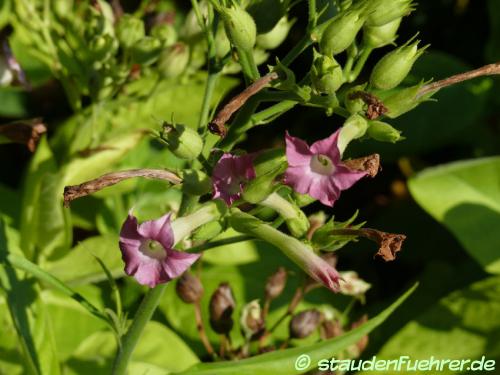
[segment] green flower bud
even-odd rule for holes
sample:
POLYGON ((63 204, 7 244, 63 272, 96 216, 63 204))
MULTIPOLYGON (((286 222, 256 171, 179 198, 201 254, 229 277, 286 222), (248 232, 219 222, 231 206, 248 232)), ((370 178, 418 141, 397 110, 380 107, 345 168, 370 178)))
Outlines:
POLYGON ((400 25, 402 18, 398 18, 390 22, 381 26, 368 26, 366 24, 363 28, 363 39, 365 44, 372 48, 379 48, 389 44, 393 44, 397 36, 397 31, 400 25))
POLYGON ((145 36, 145 30, 143 21, 133 16, 128 14, 124 14, 120 19, 116 27, 116 34, 119 41, 122 46, 126 48, 130 48, 145 36))
POLYGON ((118 46, 116 41, 109 33, 104 35, 96 36, 90 41, 89 46, 89 52, 93 60, 101 62, 107 60, 112 57, 115 53, 118 46))
POLYGON ((366 13, 367 16, 366 21, 367 26, 382 26, 411 13, 415 9, 415 5, 412 0, 372 0, 370 3, 366 13))
POLYGON ((366 105, 364 101, 359 97, 352 98, 351 95, 355 93, 360 91, 364 91, 366 87, 366 83, 361 85, 358 85, 351 88, 345 93, 344 104, 345 108, 352 114, 360 113, 365 109, 366 105))
POLYGON ((311 79, 313 88, 319 93, 332 94, 336 92, 344 82, 343 73, 341 67, 334 58, 329 56, 320 54, 314 50, 314 58, 313 65, 311 69, 311 79))
POLYGON ((133 63, 144 65, 149 65, 155 62, 158 58, 161 52, 162 44, 160 40, 154 37, 146 36, 134 44, 130 49, 131 56, 133 63))
POLYGON ((188 64, 190 56, 189 52, 189 48, 185 43, 179 42, 169 47, 161 53, 158 66, 159 70, 164 77, 169 78, 173 78, 178 76, 182 74, 186 68, 188 64))
POLYGON ((216 53, 217 57, 222 58, 226 56, 231 50, 231 45, 226 33, 224 27, 219 27, 216 33, 215 38, 215 45, 216 53))
POLYGON ((271 50, 276 48, 283 43, 287 36, 294 22, 294 21, 289 22, 287 16, 283 16, 279 21, 271 30, 266 33, 257 35, 257 39, 256 42, 259 47, 263 49, 271 50))
POLYGON ((428 100, 432 94, 428 94, 418 98, 418 93, 420 89, 425 83, 422 82, 414 86, 409 87, 402 89, 391 95, 384 100, 384 104, 388 110, 385 114, 388 117, 393 119, 413 109, 417 106, 422 102, 428 100))
MULTIPOLYGON (((203 37, 203 32, 199 24, 198 19, 194 10, 195 9, 191 9, 186 16, 184 23, 182 27, 181 32, 182 39, 191 42, 197 41, 203 37)), ((199 1, 199 7, 202 17, 207 17, 208 13, 208 7, 206 1, 199 1)))
POLYGON ((328 26, 323 33, 320 42, 320 49, 322 54, 330 56, 341 53, 351 45, 355 39, 357 34, 363 25, 365 20, 362 8, 352 9, 339 13, 328 26))
POLYGON ((379 121, 369 121, 369 126, 366 134, 370 137, 378 141, 394 143, 401 139, 401 132, 394 128, 390 125, 386 123, 379 121))
POLYGON ((181 173, 181 177, 183 181, 182 186, 182 191, 187 194, 200 196, 206 194, 210 191, 212 187, 212 183, 211 178, 201 171, 194 169, 184 169, 181 173))
POLYGON ((224 23, 226 32, 233 45, 243 50, 248 51, 252 50, 256 42, 256 35, 257 35, 255 22, 251 15, 239 6, 234 6, 230 8, 222 8, 221 13, 224 23))
POLYGON ((188 67, 189 71, 196 72, 206 64, 207 55, 206 50, 207 52, 207 46, 206 41, 202 41, 189 45, 190 54, 189 58, 188 67))
POLYGON ((203 146, 203 141, 199 134, 193 129, 184 125, 164 123, 161 134, 161 138, 166 142, 171 152, 179 158, 190 160, 195 159, 201 153, 203 146))
POLYGON ((345 121, 340 132, 337 145, 342 155, 348 144, 354 139, 360 138, 366 133, 368 126, 367 120, 363 117, 357 114, 353 114, 345 121))
POLYGON ((178 35, 177 37, 177 32, 173 25, 169 24, 158 24, 153 27, 151 31, 151 36, 155 37, 161 41, 165 47, 173 45, 177 41, 178 35))
POLYGON ((257 28, 259 34, 263 34, 268 32, 272 30, 283 16, 286 14, 285 4, 288 1, 278 0, 251 0, 249 5, 247 9, 248 13, 252 16, 256 24, 257 28))
POLYGON ((379 61, 377 63, 373 69, 370 78, 370 82, 374 87, 385 90, 391 89, 399 85, 409 73, 414 63, 422 54, 428 46, 418 49, 419 39, 409 45, 410 41, 404 45, 388 53, 379 61))

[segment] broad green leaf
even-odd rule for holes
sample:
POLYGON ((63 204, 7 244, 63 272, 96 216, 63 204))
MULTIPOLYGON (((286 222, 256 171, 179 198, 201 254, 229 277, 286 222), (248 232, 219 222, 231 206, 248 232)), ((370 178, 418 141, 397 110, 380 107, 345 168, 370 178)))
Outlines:
POLYGON ((473 160, 457 162, 424 170, 409 181, 409 188, 414 198, 427 212, 444 225, 452 232, 472 257, 490 273, 500 273, 500 233, 497 228, 500 221, 500 156, 473 160))
MULTIPOLYGON (((42 298, 48 310, 54 333, 55 341, 57 346, 59 361, 63 361, 70 357, 84 339, 94 333, 107 327, 103 321, 92 315, 74 300, 58 292, 47 290, 42 293, 42 298)), ((93 288, 92 293, 100 293, 96 287, 87 286, 86 288, 93 288)))
MULTIPOLYGON (((147 325, 132 355, 129 370, 131 374, 165 374, 182 371, 199 362, 198 358, 176 334, 160 323, 151 320, 147 325)), ((112 333, 102 331, 96 333, 85 339, 66 363, 65 374, 84 374, 91 373, 95 375, 106 375, 111 373, 111 368, 116 349, 116 341, 112 333)))
POLYGON ((106 276, 99 264, 93 256, 99 257, 104 263, 114 277, 118 277, 123 275, 123 263, 121 259, 121 254, 118 245, 118 236, 115 232, 103 235, 91 237, 81 242, 76 246, 64 257, 54 262, 48 263, 46 267, 49 273, 63 281, 72 284, 78 284, 93 283, 106 280, 106 276))
MULTIPOLYGON (((377 359, 397 359, 401 356, 409 356, 412 360, 419 359, 428 359, 432 356, 437 359, 480 359, 483 355, 488 359, 496 359, 497 363, 500 358, 500 349, 498 338, 500 327, 500 277, 494 276, 475 283, 464 289, 453 292, 425 311, 415 319, 409 322, 385 344, 377 355, 377 359)), ((440 374, 457 374, 444 368, 440 374)), ((401 372, 388 371, 383 374, 400 374, 401 372)), ((416 374, 425 373, 416 371, 416 374)))
POLYGON ((56 247, 68 245, 71 239, 71 233, 69 233, 69 219, 62 206, 62 190, 59 190, 60 182, 57 172, 57 166, 50 148, 45 137, 42 137, 28 168, 24 184, 21 218, 21 247, 29 259, 33 254, 35 247, 47 255, 56 247))
POLYGON ((34 279, 26 278, 23 272, 15 270, 5 262, 9 253, 21 254, 15 233, 5 225, 2 217, 0 217, 0 284, 5 293, 12 324, 16 332, 24 359, 24 364, 27 370, 35 374, 52 374, 56 375, 60 373, 56 346, 49 316, 45 305, 40 296, 40 289, 34 279))
MULTIPOLYGON (((257 250, 257 245, 255 241, 246 241, 235 244, 221 246, 211 249, 204 254, 203 260, 211 264, 222 265, 234 265, 251 263, 259 260, 259 256, 257 250)), ((240 234, 232 229, 229 229, 215 238, 211 241, 215 241, 236 236, 240 234)))
POLYGON ((19 216, 21 201, 20 193, 0 183, 0 205, 3 215, 8 216, 12 222, 17 224, 19 220, 19 216))
POLYGON ((417 285, 415 285, 406 292, 396 301, 390 306, 363 325, 341 336, 305 347, 300 347, 277 351, 264 354, 235 362, 226 362, 210 364, 201 364, 187 370, 184 374, 197 375, 205 374, 208 375, 236 374, 243 375, 252 375, 256 374, 263 375, 288 375, 304 373, 317 367, 318 362, 323 359, 328 359, 349 346, 355 343, 360 339, 385 321, 394 311, 415 289, 417 285), (310 359, 310 365, 302 369, 297 369, 295 365, 296 360, 303 354, 307 354, 310 359))
MULTIPOLYGON (((129 151, 137 145, 144 135, 144 132, 133 132, 100 145, 100 150, 91 155, 74 159, 64 167, 64 173, 63 186, 78 184, 98 177, 103 174, 111 171, 114 164, 121 160, 129 151)), ((61 194, 62 197, 62 189, 61 194)))

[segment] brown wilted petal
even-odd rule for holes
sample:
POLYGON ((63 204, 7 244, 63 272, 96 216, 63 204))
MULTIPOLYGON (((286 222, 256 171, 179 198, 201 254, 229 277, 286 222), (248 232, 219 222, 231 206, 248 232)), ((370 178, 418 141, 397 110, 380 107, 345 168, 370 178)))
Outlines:
POLYGON ((185 272, 178 280, 176 286, 176 291, 178 296, 186 303, 193 303, 201 300, 203 295, 204 289, 199 278, 188 272, 185 272))
POLYGON ((265 293, 267 298, 272 300, 278 297, 283 291, 286 285, 287 279, 287 273, 284 267, 279 267, 277 271, 268 278, 265 288, 265 293))
POLYGON ((291 320, 289 326, 290 337, 293 338, 299 338, 299 339, 307 337, 313 333, 319 325, 321 323, 322 317, 321 313, 317 310, 313 309, 308 309, 310 310, 305 310, 295 315, 291 320))
POLYGON ((380 247, 376 255, 382 257, 386 261, 393 261, 396 257, 396 253, 400 251, 403 243, 406 238, 406 236, 402 234, 398 234, 388 233, 380 231, 374 229, 370 229, 366 228, 361 230, 366 237, 378 243, 380 247))
POLYGON ((380 154, 372 154, 367 156, 359 158, 343 161, 344 165, 353 170, 366 172, 370 177, 375 177, 380 169, 380 154))
POLYGON ((367 106, 366 117, 371 120, 373 120, 386 113, 388 110, 380 99, 379 99, 374 95, 366 92, 360 91, 352 93, 349 97, 349 99, 360 99, 364 101, 367 106))
POLYGON ((42 134, 46 133, 47 129, 40 118, 13 122, 4 125, 0 125, 0 135, 8 139, 12 142, 26 145, 31 152, 34 152, 42 134))
POLYGON ((211 326, 214 331, 221 334, 227 333, 232 330, 233 325, 232 314, 235 307, 235 303, 231 287, 228 283, 221 283, 215 291, 212 296, 209 303, 210 321, 211 326))

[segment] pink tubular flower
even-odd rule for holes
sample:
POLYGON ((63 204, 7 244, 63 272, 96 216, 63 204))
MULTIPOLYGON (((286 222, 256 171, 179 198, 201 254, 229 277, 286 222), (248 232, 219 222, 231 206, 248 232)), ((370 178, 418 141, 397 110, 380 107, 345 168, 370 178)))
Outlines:
POLYGON ((195 262, 199 258, 200 254, 192 254, 173 250, 174 242, 174 236, 171 225, 170 214, 167 214, 156 220, 147 221, 139 225, 136 218, 130 212, 121 229, 119 244, 125 264, 125 271, 127 275, 132 276, 142 285, 147 285, 152 288, 161 283, 165 283, 179 276, 195 262))
POLYGON ((349 188, 368 173, 356 171, 350 169, 343 165, 340 159, 340 153, 337 144, 340 130, 338 130, 327 138, 316 142, 310 147, 302 140, 286 134, 286 154, 288 163, 288 167, 285 173, 285 183, 289 185, 297 192, 303 194, 308 194, 312 197, 317 199, 325 205, 332 206, 339 197, 341 191, 349 188))
POLYGON ((245 182, 254 178, 255 178, 255 171, 252 163, 253 157, 252 155, 235 156, 229 153, 224 153, 215 166, 213 172, 213 185, 214 193, 213 198, 220 198, 224 200, 228 206, 230 205, 236 200, 240 198, 243 186, 245 182))

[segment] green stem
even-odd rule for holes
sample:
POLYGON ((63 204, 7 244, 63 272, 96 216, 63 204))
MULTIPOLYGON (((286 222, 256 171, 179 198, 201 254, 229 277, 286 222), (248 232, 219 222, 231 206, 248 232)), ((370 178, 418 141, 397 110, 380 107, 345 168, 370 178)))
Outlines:
POLYGON ((210 110, 210 106, 219 76, 218 72, 216 73, 210 72, 210 67, 206 83, 205 91, 201 110, 198 123, 198 128, 199 132, 204 133, 207 129, 206 125, 208 121, 210 110))
POLYGON ((309 7, 308 22, 308 28, 309 30, 313 30, 316 26, 317 19, 317 15, 316 0, 309 0, 308 3, 309 7))
POLYGON ((242 242, 254 239, 253 237, 245 235, 241 235, 223 239, 210 242, 200 245, 192 247, 186 250, 191 253, 196 253, 204 251, 221 246, 242 242))
POLYGON ((247 86, 252 82, 260 78, 260 74, 254 60, 253 55, 253 50, 247 51, 237 47, 238 60, 243 72, 246 82, 247 86))
POLYGON ((113 375, 121 375, 126 374, 127 367, 132 353, 141 335, 144 328, 151 318, 160 301, 163 294, 168 284, 161 284, 152 289, 149 290, 142 301, 131 325, 122 340, 122 344, 115 359, 112 372, 113 375))
POLYGON ((348 82, 352 82, 356 80, 364 66, 368 58, 373 50, 373 48, 369 47, 365 47, 362 52, 356 63, 353 70, 347 75, 346 76, 346 80, 347 78, 348 82))

